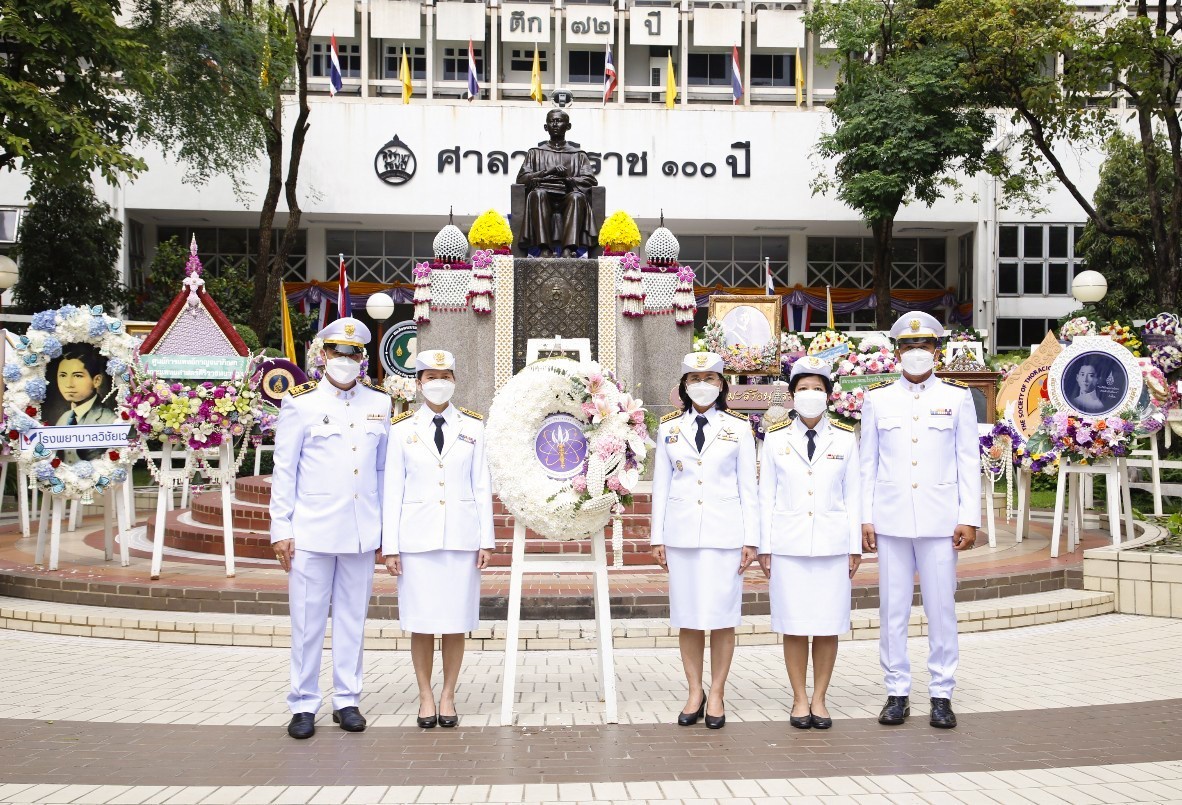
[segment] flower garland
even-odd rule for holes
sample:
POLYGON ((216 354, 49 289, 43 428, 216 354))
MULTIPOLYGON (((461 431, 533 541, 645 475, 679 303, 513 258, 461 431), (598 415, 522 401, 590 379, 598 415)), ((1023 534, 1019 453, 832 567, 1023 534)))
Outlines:
POLYGON ((1110 336, 1112 340, 1124 346, 1136 357, 1140 357, 1144 345, 1130 326, 1121 324, 1118 319, 1101 327, 1100 334, 1110 336))
POLYGON ((643 288, 643 277, 640 267, 640 258, 633 252, 628 252, 620 258, 622 277, 618 297, 621 301, 622 315, 631 318, 639 318, 645 316, 644 303, 646 295, 643 288))
POLYGON ((46 491, 91 503, 95 491, 103 492, 110 483, 121 483, 127 479, 128 451, 108 450, 89 460, 66 461, 40 445, 32 450, 19 450, 23 433, 41 426, 42 406, 49 389, 46 373, 49 363, 62 355, 64 346, 79 343, 93 345, 107 359, 106 374, 111 377, 113 402, 122 406, 129 376, 129 369, 138 340, 126 332, 122 321, 106 314, 101 306, 81 307, 67 305, 59 309, 34 313, 27 334, 18 337, 13 353, 2 370, 6 386, 3 399, 9 450, 18 454, 22 467, 46 491))
POLYGON ((694 314, 696 310, 696 302, 694 296, 694 290, 695 272, 687 266, 680 265, 677 274, 678 283, 674 295, 673 304, 675 324, 679 326, 687 326, 694 324, 694 314))
POLYGON ((842 390, 838 383, 830 397, 829 408, 833 413, 851 423, 860 421, 866 389, 863 385, 847 390, 842 390))
POLYGON ((431 286, 431 264, 427 262, 419 262, 412 271, 415 289, 413 298, 414 308, 414 320, 420 324, 430 322, 431 286))
POLYGON ((779 344, 772 342, 756 348, 743 345, 729 345, 722 322, 711 318, 704 327, 704 337, 708 351, 718 354, 724 359, 724 368, 729 372, 743 372, 747 373, 764 372, 774 369, 779 369, 779 344))
POLYGON ((850 341, 849 337, 845 334, 839 331, 831 330, 826 330, 821 332, 810 341, 807 350, 807 355, 814 355, 828 349, 842 345, 848 345, 850 341))
POLYGON ((1013 509, 1014 470, 1018 460, 1019 451, 1024 447, 1026 441, 1013 425, 1004 419, 994 425, 988 434, 981 436, 979 440, 982 468, 995 482, 1004 475, 1006 482, 1006 520, 1012 519, 1013 509))
POLYGON ((1098 331, 1096 324, 1085 316, 1079 316, 1071 319, 1064 323, 1060 330, 1059 336, 1060 340, 1069 341, 1078 336, 1089 336, 1096 335, 1098 331))
POLYGON ((501 501, 520 523, 545 537, 558 540, 580 539, 605 527, 613 515, 632 502, 632 494, 644 472, 649 449, 653 446, 643 402, 627 393, 610 372, 594 362, 580 363, 563 357, 531 363, 503 386, 492 403, 486 429, 488 465, 501 501), (567 481, 550 478, 536 457, 535 437, 551 414, 568 414, 579 422, 587 443, 586 458, 578 474, 567 481))
POLYGON ((487 314, 492 312, 493 292, 493 252, 489 250, 483 250, 477 249, 472 256, 472 275, 467 293, 467 299, 473 311, 478 314, 487 314))

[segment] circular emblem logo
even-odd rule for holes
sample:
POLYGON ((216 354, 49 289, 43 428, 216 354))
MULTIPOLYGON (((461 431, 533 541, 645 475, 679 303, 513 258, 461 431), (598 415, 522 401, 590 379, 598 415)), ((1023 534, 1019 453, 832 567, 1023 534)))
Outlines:
POLYGON ((386 372, 412 378, 415 374, 414 368, 417 351, 417 326, 413 320, 406 320, 393 325, 383 336, 379 351, 380 359, 386 372))
POLYGON ((567 480, 579 474, 587 456, 588 442, 582 430, 583 424, 575 417, 568 414, 552 414, 544 420, 535 437, 534 445, 536 457, 549 477, 556 480, 567 480))
POLYGON ((564 108, 573 104, 574 100, 574 96, 572 92, 564 89, 558 89, 551 93, 550 99, 555 106, 559 108, 564 108))
POLYGON ((266 401, 277 406, 281 404, 281 400, 291 388, 307 381, 307 374, 295 364, 285 359, 276 358, 265 361, 262 365, 262 372, 259 392, 266 401))
POLYGON ((392 139, 382 146, 375 156, 374 165, 375 172, 380 180, 390 185, 397 186, 402 185, 410 181, 415 174, 417 167, 417 161, 415 156, 408 146, 395 135, 392 139))

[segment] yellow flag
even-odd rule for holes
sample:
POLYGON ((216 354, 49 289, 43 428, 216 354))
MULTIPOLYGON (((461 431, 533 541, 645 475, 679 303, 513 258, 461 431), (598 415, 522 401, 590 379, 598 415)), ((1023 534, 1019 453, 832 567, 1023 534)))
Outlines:
POLYGON ((666 71, 667 75, 666 88, 666 105, 667 109, 674 109, 676 98, 678 90, 677 83, 674 71, 674 67, 671 56, 671 51, 667 55, 667 67, 666 71))
POLYGON ((834 312, 829 285, 826 288, 827 314, 827 328, 830 330, 835 330, 834 312))
POLYGON ((531 84, 530 97, 540 103, 544 103, 545 97, 542 85, 539 54, 535 46, 533 57, 533 62, 531 76, 531 84))
POLYGON ((280 298, 282 326, 282 343, 283 351, 288 360, 296 363, 296 354, 289 309, 285 288, 285 283, 281 282, 281 298, 280 298))
POLYGON ((800 53, 800 49, 798 46, 795 53, 795 77, 796 103, 798 107, 803 106, 805 84, 803 64, 800 53))
POLYGON ((402 85, 402 97, 404 105, 409 103, 413 93, 412 80, 412 74, 409 62, 405 48, 403 48, 399 77, 402 85))

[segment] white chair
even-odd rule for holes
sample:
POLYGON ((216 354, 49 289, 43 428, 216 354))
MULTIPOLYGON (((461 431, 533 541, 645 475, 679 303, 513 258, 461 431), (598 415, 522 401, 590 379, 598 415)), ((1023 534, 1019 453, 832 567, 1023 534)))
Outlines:
POLYGON ((1130 539, 1133 534, 1132 510, 1125 458, 1109 459, 1088 465, 1070 464, 1061 460, 1057 484, 1055 511, 1051 544, 1051 558, 1059 556, 1059 542, 1062 530, 1065 505, 1068 516, 1068 551, 1073 552, 1079 544, 1084 512, 1079 478, 1090 475, 1104 475, 1106 482, 1107 513, 1113 545, 1119 545, 1121 541, 1121 510, 1123 505, 1124 529, 1130 539))

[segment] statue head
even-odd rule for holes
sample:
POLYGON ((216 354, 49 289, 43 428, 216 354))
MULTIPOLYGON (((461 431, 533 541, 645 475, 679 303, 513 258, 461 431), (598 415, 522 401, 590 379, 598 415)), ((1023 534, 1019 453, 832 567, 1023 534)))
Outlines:
POLYGON ((558 109, 553 109, 547 114, 544 126, 545 131, 550 135, 551 139, 556 141, 565 139, 565 133, 571 129, 571 125, 569 116, 564 110, 558 109))

